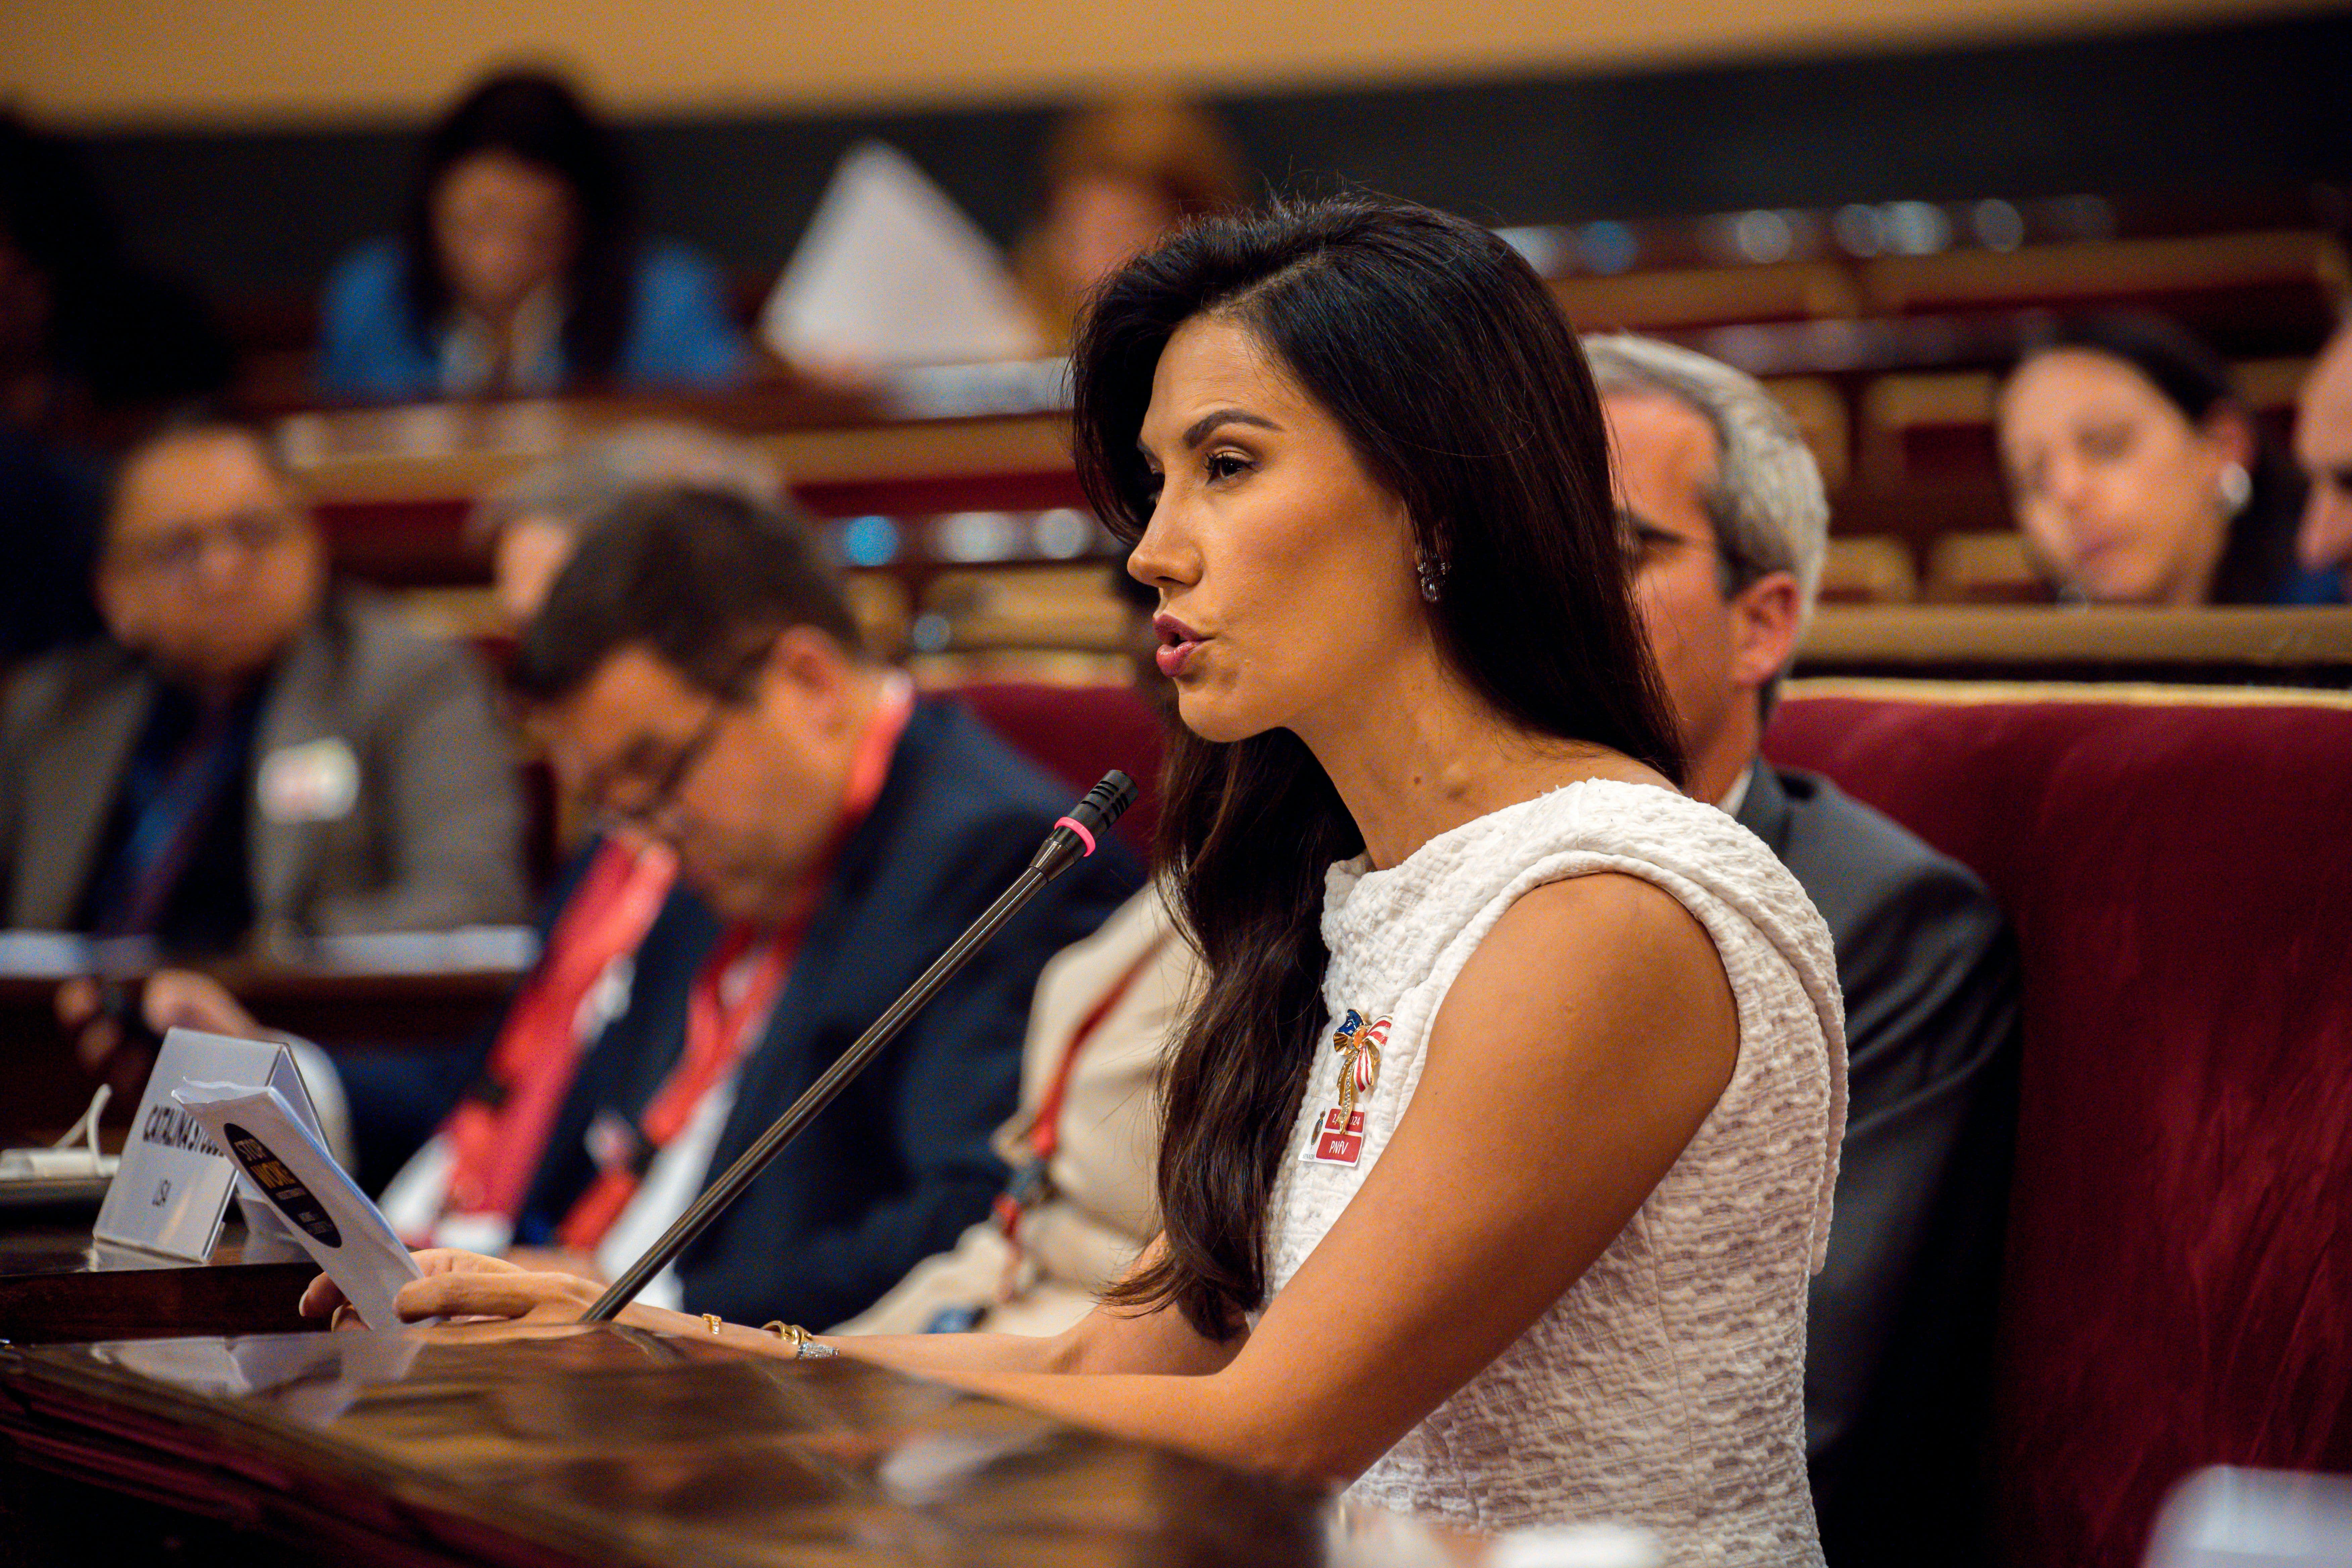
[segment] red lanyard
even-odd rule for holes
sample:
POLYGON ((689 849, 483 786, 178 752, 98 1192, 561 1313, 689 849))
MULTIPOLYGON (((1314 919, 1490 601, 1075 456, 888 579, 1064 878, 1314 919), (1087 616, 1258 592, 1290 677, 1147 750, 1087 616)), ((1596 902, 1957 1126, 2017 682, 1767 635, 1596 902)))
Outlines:
POLYGON ((1171 933, 1162 930, 1083 1016, 1065 1046, 1026 1133, 1030 1154, 993 1205, 993 1214, 1002 1232, 1018 1253, 1021 1215, 1048 1194, 1047 1170, 1059 1146, 1063 1108, 1079 1055, 1115 1008, 1156 960, 1171 933))
POLYGON ((578 1018, 589 993, 616 959, 635 950, 655 921, 676 879, 676 858, 664 847, 614 837, 605 839, 551 929, 546 957, 510 1006, 488 1062, 488 1093, 469 1094, 451 1114, 444 1128, 452 1153, 444 1212, 515 1215, 537 1165, 551 1124, 572 1082, 583 1042, 578 1037, 578 1018))
POLYGON ((1034 1159, 1050 1160, 1058 1148, 1062 1109, 1079 1054, 1118 1005, 1154 962, 1170 935, 1161 931, 1086 1015, 1068 1041, 1042 1099, 1028 1135, 1034 1159))
MULTIPOLYGON (((879 795, 897 744, 911 711, 911 691, 901 682, 887 689, 857 743, 849 770, 843 811, 824 861, 810 878, 795 910, 768 931, 744 924, 730 929, 704 965, 689 993, 685 1045, 681 1057, 633 1128, 613 1128, 612 1146, 593 1148, 600 1173, 556 1229, 561 1245, 583 1251, 594 1248, 635 1197, 655 1155, 685 1130, 707 1094, 733 1071, 753 1035, 772 1011, 828 880, 834 858, 879 795), (731 1000, 725 994, 730 975, 747 961, 753 965, 731 1000)), ((605 1122, 591 1129, 592 1141, 603 1142, 605 1122)))

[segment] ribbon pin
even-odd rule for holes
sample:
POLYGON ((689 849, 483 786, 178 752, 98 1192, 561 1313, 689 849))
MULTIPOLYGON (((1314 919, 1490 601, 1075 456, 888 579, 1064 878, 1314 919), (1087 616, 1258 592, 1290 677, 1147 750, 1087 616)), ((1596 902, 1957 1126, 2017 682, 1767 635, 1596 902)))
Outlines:
POLYGON ((1350 1008, 1332 1039, 1333 1049, 1342 1056, 1339 1088, 1340 1121, 1344 1126, 1359 1095, 1369 1095, 1376 1083, 1381 1058, 1381 1047, 1386 1038, 1391 1021, 1385 1017, 1366 1026, 1360 1013, 1350 1008))

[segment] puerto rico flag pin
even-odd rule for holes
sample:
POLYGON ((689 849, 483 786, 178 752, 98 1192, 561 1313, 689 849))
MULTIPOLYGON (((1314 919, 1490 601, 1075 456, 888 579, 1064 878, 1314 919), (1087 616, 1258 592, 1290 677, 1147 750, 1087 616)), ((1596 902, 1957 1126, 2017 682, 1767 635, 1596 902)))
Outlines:
POLYGON ((1385 1016, 1367 1025, 1359 1011, 1350 1008, 1345 1015, 1332 1039, 1333 1050, 1340 1056, 1338 1104, 1324 1111, 1315 1140, 1305 1153, 1305 1162, 1356 1166, 1362 1151, 1366 1116, 1357 1103, 1376 1085, 1382 1047, 1391 1022, 1385 1016))

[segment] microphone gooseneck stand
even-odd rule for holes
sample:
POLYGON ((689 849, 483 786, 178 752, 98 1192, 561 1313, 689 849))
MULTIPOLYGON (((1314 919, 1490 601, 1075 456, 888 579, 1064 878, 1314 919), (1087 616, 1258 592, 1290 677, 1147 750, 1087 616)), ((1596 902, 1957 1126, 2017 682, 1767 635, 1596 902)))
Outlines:
POLYGON ((1124 773, 1113 770, 1056 824, 1022 874, 895 1003, 812 1084, 779 1119, 585 1311, 583 1322, 609 1321, 685 1250, 873 1059, 960 969, 1050 880, 1095 850, 1097 837, 1108 831, 1135 799, 1137 788, 1124 773))

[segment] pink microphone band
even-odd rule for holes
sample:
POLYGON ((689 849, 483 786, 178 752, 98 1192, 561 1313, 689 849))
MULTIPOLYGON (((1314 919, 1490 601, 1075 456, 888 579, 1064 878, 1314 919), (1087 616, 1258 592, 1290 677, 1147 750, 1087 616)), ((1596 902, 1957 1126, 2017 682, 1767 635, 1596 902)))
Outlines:
POLYGON ((1091 832, 1083 825, 1067 815, 1057 819, 1055 826, 1068 828, 1079 837, 1086 847, 1086 854, 1090 856, 1096 851, 1097 842, 1091 832))

